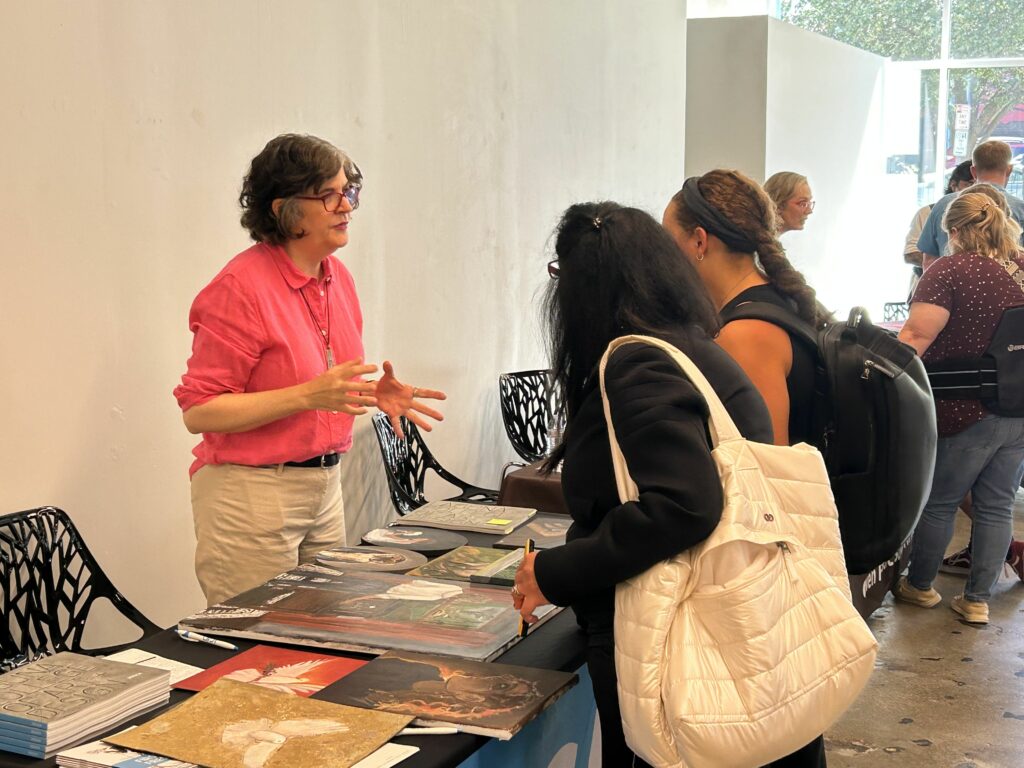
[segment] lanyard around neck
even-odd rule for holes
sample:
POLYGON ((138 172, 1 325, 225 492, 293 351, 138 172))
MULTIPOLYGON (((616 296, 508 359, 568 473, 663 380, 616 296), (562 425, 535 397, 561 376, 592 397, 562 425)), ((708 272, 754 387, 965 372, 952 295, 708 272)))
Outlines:
POLYGON ((324 284, 325 288, 323 292, 326 304, 326 329, 320 326, 318 321, 309 301, 304 292, 304 287, 298 289, 299 296, 301 297, 307 309, 312 322, 325 349, 325 357, 328 370, 335 366, 333 351, 330 344, 331 317, 330 312, 329 279, 325 279, 324 284))

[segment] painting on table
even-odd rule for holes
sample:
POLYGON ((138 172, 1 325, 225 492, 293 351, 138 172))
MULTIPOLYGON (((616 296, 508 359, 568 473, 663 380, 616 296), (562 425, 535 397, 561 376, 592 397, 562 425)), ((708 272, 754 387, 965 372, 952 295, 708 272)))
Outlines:
POLYGON ((411 569, 426 564, 427 558, 418 552, 377 546, 362 545, 353 547, 338 547, 319 552, 316 557, 317 563, 344 571, 355 571, 406 572, 411 569))
POLYGON ((457 725, 461 730, 506 740, 511 737, 578 681, 577 674, 492 663, 483 663, 416 653, 391 652, 376 659, 327 689, 324 695, 331 700, 350 705, 415 716, 417 725, 457 725))
POLYGON ((567 532, 573 521, 568 515, 538 515, 519 528, 495 542, 494 547, 512 549, 525 547, 526 539, 531 538, 534 542, 535 548, 541 550, 564 545, 567 532))
POLYGON ((414 527, 400 527, 396 526, 371 530, 362 537, 363 542, 367 544, 384 547, 395 547, 418 552, 444 552, 466 544, 468 539, 456 532, 414 527))
POLYGON ((161 715, 134 729, 108 738, 110 743, 133 750, 152 753, 213 768, 295 768, 328 765, 338 768, 349 768, 387 742, 412 720, 411 716, 357 708, 287 694, 229 680, 221 680, 161 715))
MULTIPOLYGON (((378 654, 394 649, 450 655, 479 660, 491 660, 518 640, 519 615, 512 606, 508 590, 463 582, 422 579, 407 575, 362 572, 344 573, 321 567, 300 566, 253 589, 182 620, 178 627, 206 634, 235 636, 272 642, 324 647, 378 654)), ((543 622, 559 610, 552 606, 544 606, 535 612, 543 622)))
POLYGON ((485 547, 478 547, 466 545, 451 551, 409 572, 408 575, 425 578, 433 578, 460 581, 471 581, 473 576, 497 566, 496 570, 501 570, 522 559, 523 554, 485 547))
POLYGON ((367 661, 338 656, 331 656, 273 646, 257 645, 178 683, 174 687, 186 690, 201 691, 220 678, 258 685, 267 689, 304 696, 309 696, 354 670, 364 665, 367 661))

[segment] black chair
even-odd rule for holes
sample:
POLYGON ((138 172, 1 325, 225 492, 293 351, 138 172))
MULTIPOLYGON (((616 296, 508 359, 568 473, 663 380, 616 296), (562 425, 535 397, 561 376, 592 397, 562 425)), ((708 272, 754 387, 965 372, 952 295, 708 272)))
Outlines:
POLYGON ((516 453, 528 463, 533 463, 545 457, 548 452, 548 431, 556 419, 561 420, 562 409, 549 370, 530 370, 500 374, 498 382, 501 412, 506 432, 516 453))
POLYGON ((442 467, 430 451, 415 425, 403 417, 401 421, 405 439, 399 438, 385 413, 378 413, 371 417, 381 451, 392 502, 399 515, 403 515, 427 503, 424 493, 426 471, 432 471, 445 481, 459 488, 462 492, 445 500, 490 504, 496 503, 498 491, 474 486, 453 475, 442 467))
POLYGON ((50 654, 65 651, 96 655, 114 652, 123 646, 90 649, 83 648, 81 642, 90 612, 97 600, 106 599, 147 637, 161 630, 117 591, 91 554, 73 523, 65 512, 52 506, 0 516, 0 614, 4 623, 0 630, 0 672, 50 654))
POLYGON ((907 320, 909 312, 909 305, 905 302, 888 302, 883 305, 883 322, 898 322, 907 320))

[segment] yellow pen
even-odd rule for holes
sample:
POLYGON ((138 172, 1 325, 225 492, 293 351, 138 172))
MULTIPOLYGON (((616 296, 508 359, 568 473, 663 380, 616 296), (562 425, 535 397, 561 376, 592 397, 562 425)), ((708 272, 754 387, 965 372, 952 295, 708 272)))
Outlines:
MULTIPOLYGON (((525 619, 520 615, 519 624, 519 630, 518 635, 521 639, 526 637, 529 629, 529 625, 525 619)), ((525 541, 524 550, 524 561, 526 556, 534 551, 535 543, 533 539, 529 538, 525 541)))

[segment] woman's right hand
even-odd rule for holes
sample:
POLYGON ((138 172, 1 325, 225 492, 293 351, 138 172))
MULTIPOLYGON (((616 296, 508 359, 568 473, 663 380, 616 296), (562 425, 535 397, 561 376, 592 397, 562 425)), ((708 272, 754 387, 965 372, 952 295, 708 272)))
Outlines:
POLYGON ((365 414, 367 407, 376 406, 376 381, 363 381, 359 377, 377 372, 377 365, 363 364, 361 357, 335 365, 324 373, 305 384, 306 390, 305 395, 309 410, 338 411, 354 415, 365 414))

